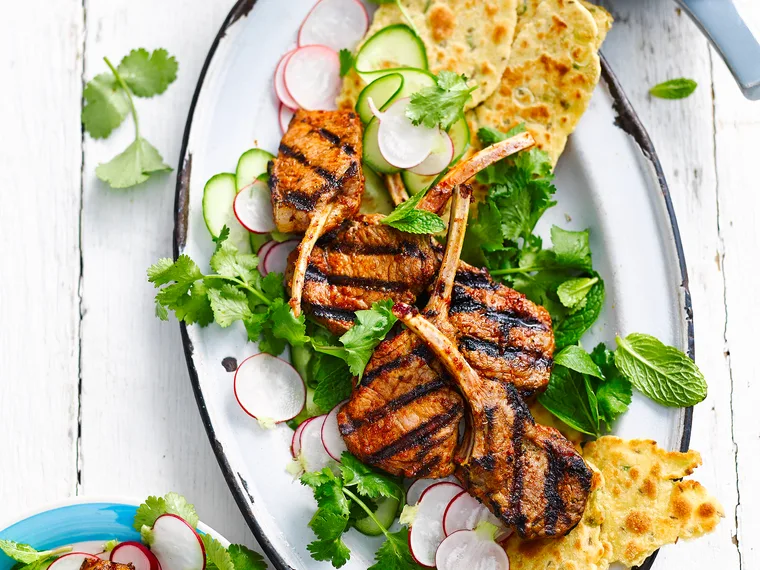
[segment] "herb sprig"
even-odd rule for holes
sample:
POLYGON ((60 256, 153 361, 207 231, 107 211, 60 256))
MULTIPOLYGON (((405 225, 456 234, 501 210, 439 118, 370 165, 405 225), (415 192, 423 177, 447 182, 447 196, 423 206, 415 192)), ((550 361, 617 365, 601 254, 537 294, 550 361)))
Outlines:
POLYGON ((455 122, 464 116, 464 107, 469 100, 472 92, 478 88, 468 86, 466 76, 449 71, 442 71, 436 76, 435 85, 424 88, 412 95, 406 110, 406 116, 416 125, 423 125, 429 128, 440 127, 447 132, 455 122))
POLYGON ((417 206, 425 196, 425 192, 420 191, 414 196, 398 205, 391 213, 383 218, 381 222, 382 223, 404 232, 416 234, 435 234, 440 233, 446 229, 446 225, 440 217, 429 211, 417 209, 417 206))

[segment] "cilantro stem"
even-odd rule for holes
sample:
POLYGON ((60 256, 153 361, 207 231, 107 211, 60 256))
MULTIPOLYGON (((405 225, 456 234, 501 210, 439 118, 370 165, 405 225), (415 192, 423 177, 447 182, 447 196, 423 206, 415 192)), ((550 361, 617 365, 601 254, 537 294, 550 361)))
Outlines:
POLYGON ((409 14, 402 4, 401 5, 401 0, 396 0, 395 2, 400 11, 401 11, 402 15, 407 21, 410 27, 417 36, 420 37, 419 31, 417 29, 414 23, 409 14))
POLYGON ((370 518, 382 531, 386 538, 390 539, 390 534, 388 530, 383 526, 374 514, 358 496, 351 491, 345 487, 343 487, 342 490, 345 494, 356 502, 367 514, 370 518))
POLYGON ((228 277, 220 275, 210 274, 212 275, 204 275, 202 279, 219 279, 233 282, 243 288, 250 292, 261 300, 265 304, 268 306, 272 306, 272 300, 271 300, 256 289, 252 287, 246 282, 234 277, 228 277))
POLYGON ((490 275, 497 276, 510 274, 521 273, 527 273, 544 269, 539 266, 531 266, 529 267, 521 267, 502 269, 490 271, 490 275))
POLYGON ((139 120, 131 91, 124 80, 106 56, 104 60, 118 82, 127 95, 135 127, 135 140, 140 139, 139 120))

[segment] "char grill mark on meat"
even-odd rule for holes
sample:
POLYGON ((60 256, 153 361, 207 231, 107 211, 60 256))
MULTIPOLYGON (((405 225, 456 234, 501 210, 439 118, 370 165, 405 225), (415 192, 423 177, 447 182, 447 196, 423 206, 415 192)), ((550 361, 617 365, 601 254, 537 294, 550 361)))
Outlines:
MULTIPOLYGON (((461 397, 452 386, 440 364, 423 342, 408 329, 379 344, 365 370, 364 377, 338 415, 339 428, 349 451, 363 461, 395 475, 410 477, 441 477, 451 474, 454 468, 453 459, 457 444, 459 424, 463 416, 464 406, 461 397)), ((440 277, 451 275, 452 282, 461 245, 458 240, 463 235, 469 203, 470 189, 457 190, 451 220, 448 244, 438 281, 428 307, 435 312, 450 292, 440 277), (456 257, 452 257, 450 250, 456 250, 456 257)))
POLYGON ((451 324, 457 331, 458 347, 472 367, 484 377, 496 380, 507 379, 525 396, 544 390, 548 384, 553 362, 552 356, 555 347, 551 318, 545 308, 535 305, 523 295, 494 281, 485 269, 478 269, 462 262, 456 275, 449 314, 451 324))
POLYGON ((135 570, 135 569, 132 563, 124 564, 112 562, 108 560, 86 558, 79 570, 135 570))
POLYGON ((555 429, 536 424, 516 387, 507 380, 497 380, 481 377, 468 362, 451 339, 456 337, 444 319, 437 318, 435 324, 408 307, 396 305, 394 312, 408 327, 425 340, 459 386, 467 403, 466 433, 456 457, 456 475, 469 491, 523 538, 542 538, 564 535, 575 527, 582 517, 590 490, 592 473, 572 444, 555 429))
MULTIPOLYGON (((387 299, 412 303, 434 277, 439 264, 439 248, 428 237, 404 233, 382 224, 380 215, 358 215, 337 229, 322 236, 316 243, 311 253, 304 278, 303 297, 303 309, 335 334, 343 334, 353 325, 354 311, 369 309, 373 303, 387 299)), ((294 252, 288 265, 287 281, 291 284, 295 259, 298 254, 294 252)))

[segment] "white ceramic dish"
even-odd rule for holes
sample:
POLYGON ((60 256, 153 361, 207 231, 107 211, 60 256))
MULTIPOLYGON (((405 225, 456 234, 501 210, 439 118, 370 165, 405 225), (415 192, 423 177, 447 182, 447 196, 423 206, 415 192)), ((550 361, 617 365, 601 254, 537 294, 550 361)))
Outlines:
MULTIPOLYGON (((612 343, 616 333, 647 332, 693 355, 693 333, 687 275, 676 221, 660 165, 649 139, 605 60, 602 81, 557 167, 558 205, 545 215, 540 227, 547 231, 553 222, 570 229, 590 228, 595 265, 606 281, 607 299, 603 315, 584 340, 588 347, 601 340, 612 343)), ((200 214, 204 182, 215 173, 234 170, 238 155, 255 145, 275 153, 281 136, 272 78, 279 57, 294 45, 298 27, 315 0, 241 0, 231 11, 211 49, 199 81, 187 123, 179 171, 176 202, 175 255, 186 253, 198 261, 209 259, 214 247, 200 214)), ((314 538, 307 524, 315 508, 311 493, 286 473, 292 431, 284 424, 266 431, 241 410, 234 399, 232 365, 256 352, 256 346, 247 342, 243 327, 181 327, 190 374, 203 420, 224 474, 246 520, 275 566, 280 569, 328 568, 330 564, 313 562, 305 547, 314 538)), ((665 409, 635 395, 633 405, 615 429, 623 437, 650 437, 667 449, 688 448, 692 410, 665 409)), ((351 532, 346 540, 354 554, 345 569, 367 569, 380 541, 351 532)))

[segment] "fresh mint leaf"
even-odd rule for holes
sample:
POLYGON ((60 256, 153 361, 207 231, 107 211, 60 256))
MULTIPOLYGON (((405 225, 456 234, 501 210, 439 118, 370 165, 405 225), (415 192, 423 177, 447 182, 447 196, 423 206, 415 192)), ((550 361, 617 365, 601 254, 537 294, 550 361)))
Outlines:
POLYGON ((649 90, 650 94, 656 97, 666 99, 681 99, 689 96, 696 90, 697 84, 694 80, 685 78, 678 78, 669 80, 656 85, 649 90))
POLYGON ((84 105, 82 112, 82 122, 86 131, 94 138, 99 139, 108 137, 114 129, 121 125, 130 110, 130 104, 126 94, 120 87, 112 74, 104 73, 97 76, 87 83, 83 91, 84 105))
POLYGON ((233 544, 227 549, 232 560, 234 570, 267 570, 267 565, 262 555, 250 549, 243 545, 237 544, 233 544))
POLYGON ((149 142, 142 137, 138 137, 121 153, 108 162, 99 164, 96 169, 96 174, 99 179, 107 183, 113 188, 128 188, 146 181, 153 173, 173 170, 170 166, 164 163, 160 154, 149 142))
POLYGON ((554 356, 554 361, 555 365, 561 366, 582 374, 586 374, 603 380, 604 378, 600 369, 588 353, 579 346, 575 345, 571 345, 562 350, 554 356))
POLYGON ((353 68, 355 63, 355 59, 351 51, 347 49, 342 49, 339 51, 340 71, 340 77, 345 77, 353 68))
POLYGON ((615 353, 615 365, 631 382, 634 387, 652 400, 665 406, 674 407, 686 407, 694 405, 704 400, 707 394, 707 385, 704 377, 694 362, 678 349, 666 345, 652 336, 640 333, 632 333, 622 339, 619 335, 616 339, 618 347, 615 353))
POLYGON ((150 53, 146 49, 141 48, 133 50, 122 59, 117 70, 131 90, 133 94, 139 97, 151 97, 165 92, 168 86, 177 78, 178 64, 175 58, 169 55, 165 49, 157 49, 150 53))
POLYGON ((604 282, 600 279, 590 290, 587 295, 583 307, 559 320, 554 322, 554 329, 556 349, 561 350, 566 347, 577 343, 583 335, 596 321, 600 314, 604 304, 605 294, 604 282))
POLYGON ((564 306, 571 309, 578 307, 585 300, 587 295, 593 286, 600 281, 598 277, 589 278, 585 277, 583 278, 576 278, 566 281, 559 286, 557 290, 557 295, 564 306))
POLYGON ((206 557, 206 570, 236 570, 231 557, 226 548, 217 540, 209 534, 205 534, 200 537, 204 546, 206 557))
POLYGON ((477 87, 469 87, 465 76, 449 71, 440 71, 436 78, 436 85, 424 88, 412 95, 406 110, 406 115, 414 125, 423 125, 429 128, 435 128, 439 126, 444 130, 448 131, 454 123, 464 115, 464 107, 477 87))
POLYGON ((390 226, 405 232, 418 234, 429 233, 439 233, 445 229, 445 224, 440 218, 433 213, 416 209, 417 206, 424 197, 425 192, 419 192, 412 197, 399 205, 388 215, 381 220, 382 223, 390 226))
POLYGON ((416 563, 410 552, 409 543, 409 530, 405 527, 396 532, 387 534, 385 541, 377 551, 375 557, 375 563, 367 570, 419 570, 423 567, 416 563))
POLYGON ((590 402, 589 396, 590 388, 585 376, 561 366, 555 366, 545 392, 539 396, 540 403, 550 412, 569 426, 581 432, 594 436, 600 436, 598 416, 598 409, 595 408, 596 402, 590 402))
POLYGON ((349 397, 353 388, 353 377, 346 363, 341 359, 325 354, 316 353, 312 360, 310 365, 316 385, 313 398, 314 403, 322 412, 327 413, 338 404, 349 397))
POLYGON ((553 247, 552 249, 556 257, 556 262, 561 266, 582 270, 591 271, 592 267, 591 252, 589 242, 589 230, 577 231, 573 231, 565 230, 557 226, 552 226, 551 231, 551 236, 553 247))
POLYGON ((138 508, 135 515, 133 526, 136 530, 140 531, 144 526, 152 529, 152 527, 158 517, 165 514, 173 514, 178 516, 194 528, 198 526, 198 516, 193 505, 187 502, 185 498, 176 493, 169 493, 164 497, 149 496, 138 508))

